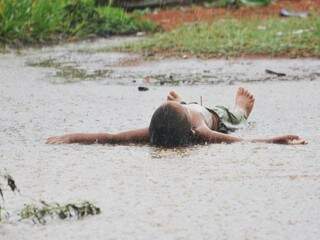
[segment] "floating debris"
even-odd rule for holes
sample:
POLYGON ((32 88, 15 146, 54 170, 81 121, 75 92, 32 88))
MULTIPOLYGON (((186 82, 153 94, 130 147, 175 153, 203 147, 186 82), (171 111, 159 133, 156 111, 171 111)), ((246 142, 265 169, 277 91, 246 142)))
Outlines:
POLYGON ((266 73, 275 75, 279 77, 282 77, 287 75, 285 73, 281 73, 277 72, 267 69, 265 71, 266 73))
POLYGON ((84 80, 93 80, 102 79, 112 73, 112 70, 108 69, 99 69, 90 71, 79 67, 73 62, 60 62, 56 59, 52 58, 47 58, 49 59, 45 59, 38 62, 27 62, 27 65, 33 67, 52 68, 56 70, 55 74, 53 76, 57 78, 61 78, 65 80, 65 82, 72 82, 84 80))
POLYGON ((308 12, 298 12, 290 11, 286 9, 282 8, 284 9, 281 9, 279 14, 281 15, 279 16, 286 17, 295 17, 306 18, 310 15, 309 14, 308 12))
MULTIPOLYGON (((42 200, 40 202, 41 206, 34 204, 25 204, 24 208, 19 212, 20 220, 25 220, 29 219, 34 223, 46 224, 49 217, 52 218, 65 219, 69 219, 73 218, 80 219, 90 215, 96 215, 101 213, 101 209, 88 201, 81 202, 77 204, 75 203, 69 203, 65 205, 61 205, 58 203, 54 203, 50 204, 42 200)), ((10 191, 15 192, 20 192, 13 177, 6 173, 2 175, 0 171, 0 194, 3 201, 0 204, 0 223, 5 219, 9 219, 10 215, 3 205, 4 199, 4 190, 3 186, 6 185, 8 186, 10 191)))
POLYGON ((54 219, 52 218, 57 218, 62 220, 67 219, 75 218, 77 219, 81 219, 87 216, 100 214, 101 212, 100 208, 91 203, 87 201, 77 204, 73 203, 69 203, 65 205, 61 205, 57 203, 52 203, 50 204, 42 200, 40 202, 40 206, 33 204, 26 204, 24 208, 19 212, 20 220, 25 220, 29 219, 34 223, 46 224, 49 218, 54 219))
POLYGON ((47 58, 49 59, 44 59, 38 62, 27 62, 26 65, 28 66, 35 67, 52 68, 57 68, 61 67, 62 64, 59 62, 57 62, 57 60, 53 58, 47 58))
POLYGON ((148 91, 149 89, 149 88, 141 86, 139 86, 138 89, 140 91, 148 91))
MULTIPOLYGON (((3 186, 6 185, 7 185, 12 192, 19 191, 16 185, 15 181, 11 175, 7 174, 8 173, 2 174, 0 172, 0 180, 3 179, 6 184, 1 184, 1 180, 0 183, 0 195, 2 199, 2 202, 4 202, 4 190, 3 186)), ((9 217, 9 213, 8 212, 5 208, 3 204, 0 204, 0 221, 1 223, 4 217, 7 218, 9 217)))
POLYGON ((15 180, 8 174, 7 173, 4 177, 7 181, 7 185, 10 187, 11 191, 19 191, 15 183, 15 180))

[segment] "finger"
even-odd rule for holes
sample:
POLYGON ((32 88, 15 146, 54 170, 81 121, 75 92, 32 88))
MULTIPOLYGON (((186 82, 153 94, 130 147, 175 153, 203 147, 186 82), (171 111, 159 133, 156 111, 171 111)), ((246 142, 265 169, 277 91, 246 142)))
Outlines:
POLYGON ((303 139, 297 138, 299 139, 294 139, 289 141, 289 144, 294 145, 303 145, 308 143, 303 139))
POLYGON ((45 142, 48 144, 56 144, 56 140, 51 140, 49 141, 45 142))
POLYGON ((53 142, 55 138, 53 137, 51 137, 47 139, 46 142, 47 144, 51 144, 53 142))
POLYGON ((303 144, 303 145, 307 144, 307 141, 303 139, 300 139, 299 142, 299 144, 303 144))
POLYGON ((298 140, 301 138, 299 136, 295 135, 289 135, 289 139, 292 140, 298 140))
POLYGON ((48 139, 46 143, 49 144, 62 144, 63 143, 63 139, 62 139, 59 137, 52 137, 48 139))

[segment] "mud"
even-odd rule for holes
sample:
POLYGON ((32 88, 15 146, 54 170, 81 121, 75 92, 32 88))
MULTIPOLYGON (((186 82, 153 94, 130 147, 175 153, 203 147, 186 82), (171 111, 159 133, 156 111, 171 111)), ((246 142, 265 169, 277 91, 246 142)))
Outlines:
POLYGON ((5 206, 14 212, 22 208, 23 204, 42 199, 46 201, 63 203, 86 199, 93 202, 102 209, 102 214, 79 221, 54 221, 44 226, 12 220, 0 226, 0 239, 309 239, 318 239, 320 235, 320 209, 319 118, 320 61, 312 59, 219 60, 173 59, 142 63, 131 66, 119 65, 123 60, 139 59, 139 56, 119 53, 95 52, 95 48, 121 42, 117 39, 64 45, 57 47, 24 50, 18 54, 11 53, 0 56, 0 129, 0 154, 1 168, 5 168, 15 179, 21 191, 21 196, 6 192, 5 206), (189 101, 198 101, 201 95, 205 105, 224 104, 232 107, 234 93, 238 86, 248 87, 256 96, 256 105, 247 127, 234 134, 248 138, 293 133, 305 137, 310 143, 304 146, 290 146, 240 143, 232 144, 204 145, 172 150, 140 145, 115 146, 111 145, 45 145, 47 136, 58 135, 68 132, 111 132, 148 126, 149 120, 156 107, 163 102, 168 91, 174 88, 189 101), (37 63, 51 58, 63 66, 69 64, 90 73, 96 71, 110 70, 107 75, 96 78, 73 78, 69 76, 57 76, 58 67, 52 66, 30 66, 30 63, 37 63), (277 77, 266 73, 265 69, 287 73, 285 77, 277 77), (143 92, 137 91, 140 85, 148 86, 149 91, 143 92), (170 80, 161 85, 157 75, 162 80, 170 80), (192 81, 184 83, 178 79, 186 79, 192 81), (171 78, 179 80, 178 83, 172 83, 171 78), (93 51, 78 51, 89 48, 93 51))

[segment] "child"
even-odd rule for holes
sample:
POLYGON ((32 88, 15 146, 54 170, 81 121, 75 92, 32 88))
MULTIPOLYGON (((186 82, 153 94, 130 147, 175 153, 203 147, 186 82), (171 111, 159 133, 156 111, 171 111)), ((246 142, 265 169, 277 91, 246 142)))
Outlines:
POLYGON ((245 140, 236 136, 227 135, 228 131, 233 130, 235 126, 246 122, 253 108, 255 99, 251 93, 243 88, 239 88, 235 97, 235 106, 232 112, 226 108, 221 106, 217 106, 212 109, 207 108, 195 103, 186 104, 176 92, 172 91, 167 95, 167 101, 159 107, 153 114, 149 127, 135 130, 122 132, 114 134, 106 133, 96 133, 88 134, 84 133, 68 134, 60 136, 48 138, 47 143, 52 144, 77 143, 91 144, 96 143, 104 144, 109 143, 117 144, 126 143, 150 143, 151 145, 168 147, 183 146, 191 144, 204 143, 231 143, 244 141, 253 142, 287 144, 306 144, 306 141, 299 137, 294 135, 288 135, 266 139, 259 139, 245 140))

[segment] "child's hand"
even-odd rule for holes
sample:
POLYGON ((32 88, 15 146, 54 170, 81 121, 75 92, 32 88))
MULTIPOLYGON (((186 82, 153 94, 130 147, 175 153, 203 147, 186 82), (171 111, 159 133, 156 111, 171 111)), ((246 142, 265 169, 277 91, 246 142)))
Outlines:
POLYGON ((281 144, 296 145, 307 144, 307 141, 303 139, 298 136, 294 135, 286 135, 284 136, 276 137, 272 139, 272 142, 277 144, 281 144))
POLYGON ((66 135, 51 137, 49 137, 46 142, 48 144, 67 144, 72 143, 72 134, 68 134, 66 135))

